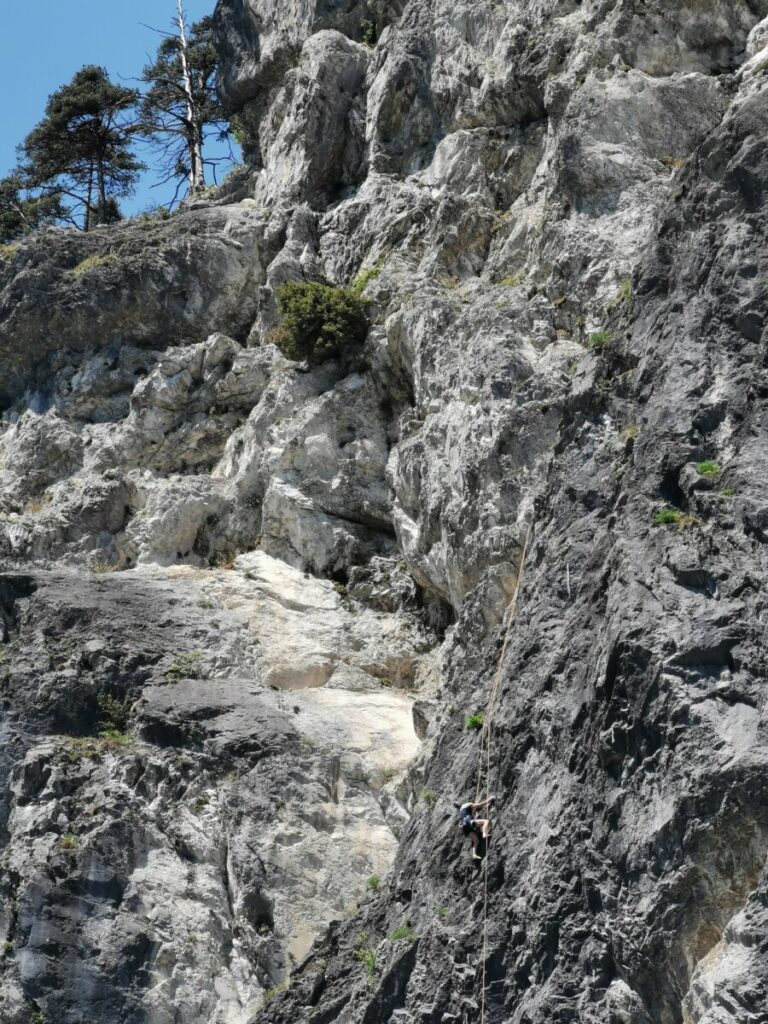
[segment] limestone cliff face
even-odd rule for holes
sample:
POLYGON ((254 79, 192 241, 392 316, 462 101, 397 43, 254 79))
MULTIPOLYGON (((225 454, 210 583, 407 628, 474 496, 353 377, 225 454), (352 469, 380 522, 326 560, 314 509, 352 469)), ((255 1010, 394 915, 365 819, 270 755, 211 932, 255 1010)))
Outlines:
POLYGON ((299 3, 220 0, 221 94, 247 130, 248 169, 165 221, 139 220, 89 234, 50 230, 0 257, 0 612, 3 951, 0 1018, 10 1024, 176 1024, 475 1022, 484 961, 488 1024, 764 1024, 768 1019, 768 745, 765 660, 768 509, 766 262, 768 3, 764 0, 383 0, 299 3), (293 364, 271 344, 277 285, 299 279, 344 284, 366 270, 371 326, 359 366, 293 364), (491 856, 477 873, 455 826, 451 799, 474 795, 482 741, 491 736, 490 790, 498 796, 491 856), (465 727, 466 716, 486 705, 521 568, 517 610, 502 662, 498 701, 482 735, 465 727))

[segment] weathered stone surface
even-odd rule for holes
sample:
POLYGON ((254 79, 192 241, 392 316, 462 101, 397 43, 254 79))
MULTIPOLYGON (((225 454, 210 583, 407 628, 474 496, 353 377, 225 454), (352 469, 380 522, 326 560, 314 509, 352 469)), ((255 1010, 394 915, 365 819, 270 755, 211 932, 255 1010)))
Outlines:
POLYGON ((3 351, 4 371, 0 399, 6 407, 29 387, 39 393, 30 400, 33 407, 46 407, 51 372, 71 377, 82 352, 107 351, 111 362, 118 362, 121 348, 129 343, 157 350, 179 339, 199 340, 214 329, 238 335, 249 325, 269 255, 263 243, 263 218, 249 206, 239 205, 178 213, 168 221, 140 220, 84 235, 74 230, 51 229, 31 245, 22 245, 12 260, 0 260, 0 341, 3 351))
POLYGON ((232 570, 157 569, 83 579, 82 574, 5 575, 0 582, 8 634, 3 660, 6 715, 4 895, 7 975, 0 996, 5 1020, 22 1020, 35 1002, 60 1021, 81 1021, 84 1004, 107 1020, 171 1020, 177 1014, 198 1014, 210 1020, 243 1021, 263 1003, 265 992, 280 984, 326 924, 351 905, 369 877, 387 872, 404 816, 389 792, 419 747, 405 684, 412 685, 420 656, 430 642, 415 622, 362 609, 359 618, 328 582, 314 580, 262 554, 243 557, 232 570))
POLYGON ((5 953, 0 998, 2 1019, 171 1024, 462 1022, 478 1019, 484 950, 487 1024, 764 1024, 768 997, 765 634, 766 535, 766 53, 766 0, 464 0, 286 3, 222 0, 217 7, 223 97, 246 129, 250 172, 164 223, 129 223, 91 235, 49 231, 0 264, 4 417, 0 425, 0 584, 3 876, 5 953), (371 326, 360 360, 310 368, 287 361, 271 343, 278 318, 274 289, 287 280, 349 283, 361 272, 371 326), (475 792, 482 739, 465 718, 485 706, 502 649, 488 788, 498 794, 490 858, 474 873, 450 804, 475 792), (521 570, 517 619, 503 644, 521 570), (111 258, 74 274, 86 256, 111 258))

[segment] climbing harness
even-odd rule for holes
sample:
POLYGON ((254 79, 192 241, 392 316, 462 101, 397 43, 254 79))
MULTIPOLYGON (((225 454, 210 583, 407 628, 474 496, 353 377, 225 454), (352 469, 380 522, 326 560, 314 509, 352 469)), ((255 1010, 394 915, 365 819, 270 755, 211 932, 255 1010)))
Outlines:
MULTIPOLYGON (((491 753, 491 729, 492 717, 498 695, 503 666, 516 617, 518 598, 525 567, 526 558, 533 526, 531 525, 526 535, 526 539, 523 546, 519 570, 514 592, 505 613, 505 634, 483 720, 478 767, 475 802, 479 802, 482 778, 483 757, 485 754, 485 776, 486 794, 490 793, 491 753)), ((490 853, 490 844, 486 845, 484 871, 482 964, 480 1006, 480 1024, 485 1024, 486 964, 487 960, 487 908, 488 886, 488 860, 490 853)))

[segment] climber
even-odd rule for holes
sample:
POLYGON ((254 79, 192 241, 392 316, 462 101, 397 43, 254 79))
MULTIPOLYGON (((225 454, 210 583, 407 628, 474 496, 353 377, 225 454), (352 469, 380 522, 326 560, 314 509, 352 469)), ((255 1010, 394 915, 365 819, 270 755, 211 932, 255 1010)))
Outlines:
POLYGON ((475 817, 476 812, 485 807, 490 807, 496 798, 491 796, 483 801, 460 804, 456 802, 454 806, 458 809, 459 817, 459 823, 464 835, 469 835, 472 851, 472 860, 483 860, 483 855, 478 852, 478 846, 487 839, 490 834, 490 821, 486 818, 475 817))

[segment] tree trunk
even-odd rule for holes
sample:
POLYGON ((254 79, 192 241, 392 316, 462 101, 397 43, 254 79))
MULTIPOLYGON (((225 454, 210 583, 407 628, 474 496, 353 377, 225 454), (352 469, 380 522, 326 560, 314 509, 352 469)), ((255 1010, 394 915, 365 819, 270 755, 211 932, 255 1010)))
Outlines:
POLYGON ((104 164, 100 158, 97 163, 98 197, 97 224, 104 224, 106 220, 107 201, 104 168, 104 164))
POLYGON ((84 222, 84 231, 88 232, 91 227, 92 199, 93 187, 93 165, 91 162, 89 173, 84 222))
POLYGON ((198 114, 195 103, 189 60, 185 18, 182 0, 177 0, 180 52, 186 108, 186 140, 190 163, 189 180, 189 188, 191 193, 197 192, 205 186, 200 127, 198 121, 198 114))

